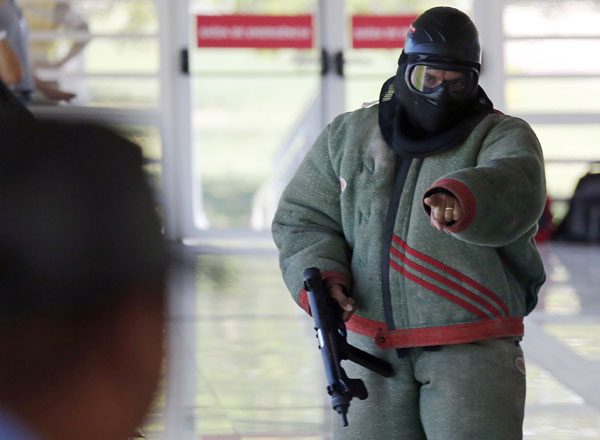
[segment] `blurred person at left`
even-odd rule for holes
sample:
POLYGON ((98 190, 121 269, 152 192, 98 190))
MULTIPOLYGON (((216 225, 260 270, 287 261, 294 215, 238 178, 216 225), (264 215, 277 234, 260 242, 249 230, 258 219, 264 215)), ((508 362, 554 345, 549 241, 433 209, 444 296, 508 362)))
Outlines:
POLYGON ((0 124, 0 234, 0 440, 125 440, 142 424, 155 395, 162 367, 164 344, 165 288, 168 260, 154 198, 143 170, 140 148, 109 129, 89 124, 70 124, 46 121, 3 119, 0 124))
POLYGON ((14 0, 1 0, 0 5, 0 28, 6 31, 6 40, 18 58, 20 62, 22 70, 22 77, 20 81, 12 84, 10 88, 18 99, 25 103, 29 103, 32 99, 33 94, 37 91, 42 95, 50 102, 57 103, 61 101, 69 102, 77 95, 67 91, 61 90, 48 81, 42 80, 35 75, 32 68, 29 56, 28 43, 29 27, 22 10, 14 0))
MULTIPOLYGON (((24 16, 32 32, 40 32, 50 34, 60 34, 60 37, 37 39, 30 39, 29 44, 29 52, 31 65, 33 69, 37 87, 43 93, 46 84, 58 89, 58 82, 53 78, 63 69, 69 65, 75 66, 82 59, 81 55, 91 39, 91 35, 87 21, 84 15, 71 5, 71 0, 28 0, 23 9, 24 16), (43 81, 44 74, 49 81, 43 81)), ((40 100, 41 96, 34 96, 34 100, 40 100)))
POLYGON ((73 41, 68 42, 68 48, 58 47, 57 41, 42 41, 30 42, 30 49, 32 61, 34 68, 60 68, 81 54, 91 38, 88 24, 84 16, 73 8, 70 1, 60 0, 29 0, 24 13, 30 27, 35 30, 55 32, 61 30, 75 33, 73 41))
MULTIPOLYGON (((18 57, 7 40, 8 34, 6 23, 0 23, 0 80, 5 84, 15 84, 21 81, 23 77, 23 67, 18 57)), ((4 1, 0 0, 0 9, 4 1)))
MULTIPOLYGON (((7 38, 8 34, 7 26, 0 22, 0 110, 11 109, 17 107, 22 107, 11 91, 9 87, 18 83, 23 79, 23 67, 17 55, 9 43, 7 38)), ((4 1, 0 0, 0 7, 4 1)))
MULTIPOLYGON (((29 118, 34 118, 29 111, 17 97, 13 93, 10 88, 21 81, 23 78, 23 67, 17 55, 8 42, 7 37, 8 34, 7 29, 0 24, 0 118, 6 114, 10 115, 19 114, 24 117, 29 118)), ((4 1, 0 0, 0 7, 4 1)))

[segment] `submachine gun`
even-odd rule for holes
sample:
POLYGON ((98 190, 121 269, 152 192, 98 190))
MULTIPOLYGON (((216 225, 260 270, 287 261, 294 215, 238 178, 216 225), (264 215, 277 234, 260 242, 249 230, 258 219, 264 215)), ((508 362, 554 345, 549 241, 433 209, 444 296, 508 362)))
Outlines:
POLYGON ((348 426, 347 413, 351 400, 355 397, 363 401, 369 396, 364 382, 360 379, 352 379, 347 376, 341 365, 341 360, 349 360, 385 377, 390 377, 394 372, 391 364, 351 345, 347 341, 347 333, 345 325, 342 319, 342 310, 336 300, 331 297, 324 286, 319 268, 312 267, 304 270, 304 287, 307 293, 322 356, 328 383, 327 392, 331 397, 333 409, 340 415, 343 426, 348 426))

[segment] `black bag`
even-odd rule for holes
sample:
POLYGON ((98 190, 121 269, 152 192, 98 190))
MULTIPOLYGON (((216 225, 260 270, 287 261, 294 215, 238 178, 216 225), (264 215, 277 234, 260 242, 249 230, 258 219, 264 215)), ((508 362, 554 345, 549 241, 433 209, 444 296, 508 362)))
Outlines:
POLYGON ((567 214, 563 220, 558 226, 553 238, 558 240, 584 242, 600 242, 600 173, 590 171, 579 180, 569 204, 569 208, 567 214))

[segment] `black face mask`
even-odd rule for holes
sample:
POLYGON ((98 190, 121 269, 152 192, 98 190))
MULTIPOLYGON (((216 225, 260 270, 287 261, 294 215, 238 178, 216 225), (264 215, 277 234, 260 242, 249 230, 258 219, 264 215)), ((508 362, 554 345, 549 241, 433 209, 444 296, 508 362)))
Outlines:
POLYGON ((458 100, 454 97, 447 84, 441 84, 435 92, 435 101, 426 95, 412 90, 406 80, 406 76, 408 65, 406 61, 399 65, 394 82, 396 105, 402 108, 408 120, 409 127, 405 127, 413 138, 420 139, 444 132, 464 118, 466 114, 470 112, 477 103, 476 86, 469 95, 458 100))
MULTIPOLYGON (((478 123, 493 110, 493 105, 479 85, 474 87, 473 97, 456 103, 456 96, 451 97, 448 106, 440 105, 440 101, 428 102, 427 97, 431 98, 431 94, 424 93, 420 96, 409 89, 404 80, 398 81, 403 75, 397 75, 388 79, 382 87, 379 100, 378 121, 382 135, 390 148, 398 154, 405 157, 425 157, 447 151, 465 140, 478 123)), ((404 73, 402 65, 398 71, 404 73)))

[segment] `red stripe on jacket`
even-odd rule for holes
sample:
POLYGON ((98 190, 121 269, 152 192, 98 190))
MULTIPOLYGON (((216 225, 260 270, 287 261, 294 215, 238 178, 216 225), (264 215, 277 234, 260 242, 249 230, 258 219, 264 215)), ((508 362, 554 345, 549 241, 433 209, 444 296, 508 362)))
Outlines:
POLYGON ((400 259, 402 263, 435 280, 459 292, 488 310, 493 316, 497 317, 501 315, 501 312, 486 301, 472 292, 460 285, 410 260, 396 248, 392 247, 391 252, 392 254, 400 259))
POLYGON ((487 314, 474 306, 453 294, 434 285, 412 274, 399 265, 394 261, 390 259, 390 266, 409 279, 435 293, 461 306, 481 318, 488 318, 487 314))
POLYGON ((509 315, 509 310, 505 303, 495 294, 487 288, 474 280, 441 262, 430 257, 412 248, 403 240, 398 236, 394 234, 393 237, 393 241, 400 245, 407 253, 437 268, 462 281, 474 288, 486 296, 501 308, 505 315, 509 315))

